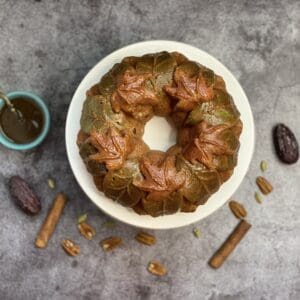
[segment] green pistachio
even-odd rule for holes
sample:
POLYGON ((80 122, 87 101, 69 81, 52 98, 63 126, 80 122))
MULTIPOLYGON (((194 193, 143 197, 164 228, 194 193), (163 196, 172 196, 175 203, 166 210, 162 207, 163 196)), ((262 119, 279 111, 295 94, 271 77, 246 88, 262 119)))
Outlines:
POLYGON ((78 223, 79 224, 85 222, 87 219, 87 213, 86 213, 84 214, 83 214, 79 216, 77 221, 78 223))
POLYGON ((197 238, 201 237, 201 233, 200 229, 196 228, 194 228, 193 231, 194 236, 197 238))
POLYGON ((56 183, 55 185, 55 180, 51 178, 50 177, 47 181, 48 185, 50 189, 55 189, 56 183))
POLYGON ((260 164, 261 171, 264 172, 266 171, 268 166, 267 167, 267 162, 264 160, 262 160, 260 164))
POLYGON ((257 203, 261 204, 263 200, 261 194, 257 192, 255 192, 255 198, 257 203))

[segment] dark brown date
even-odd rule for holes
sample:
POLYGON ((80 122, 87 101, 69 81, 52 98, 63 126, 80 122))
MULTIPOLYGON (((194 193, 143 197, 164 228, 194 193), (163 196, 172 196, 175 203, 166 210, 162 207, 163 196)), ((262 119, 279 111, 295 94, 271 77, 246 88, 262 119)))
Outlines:
POLYGON ((283 124, 278 124, 274 129, 274 143, 277 155, 281 161, 288 164, 291 164, 296 163, 299 157, 299 148, 298 143, 295 136, 291 130, 286 126, 283 124))
POLYGON ((21 177, 17 176, 14 176, 10 178, 9 183, 9 187, 10 193, 12 197, 15 202, 25 213, 30 215, 34 215, 38 214, 41 209, 41 205, 40 201, 28 185, 21 177))

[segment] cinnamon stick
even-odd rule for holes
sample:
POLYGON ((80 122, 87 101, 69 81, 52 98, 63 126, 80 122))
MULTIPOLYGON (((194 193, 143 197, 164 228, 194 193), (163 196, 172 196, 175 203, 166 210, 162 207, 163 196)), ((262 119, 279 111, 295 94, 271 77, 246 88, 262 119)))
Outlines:
POLYGON ((35 242, 36 247, 41 248, 45 248, 47 245, 55 229, 61 215, 66 204, 68 199, 66 195, 62 193, 59 193, 55 198, 46 218, 39 232, 35 242))
POLYGON ((251 227, 251 224, 244 220, 241 220, 234 230, 219 249, 217 251, 209 261, 209 265, 214 268, 219 268, 227 258, 233 251, 238 244, 243 238, 251 227))

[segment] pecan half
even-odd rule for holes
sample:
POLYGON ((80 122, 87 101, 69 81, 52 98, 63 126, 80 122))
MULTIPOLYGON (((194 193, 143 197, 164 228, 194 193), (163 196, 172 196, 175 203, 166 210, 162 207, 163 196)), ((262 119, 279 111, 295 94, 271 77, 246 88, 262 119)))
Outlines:
POLYGON ((148 271, 155 275, 159 276, 163 276, 167 274, 167 269, 161 264, 157 261, 150 261, 148 265, 148 271))
POLYGON ((78 224, 78 229, 81 234, 87 239, 90 240, 94 237, 96 233, 94 229, 88 224, 86 222, 82 222, 78 224))
POLYGON ((135 239, 139 242, 146 245, 151 246, 155 244, 156 244, 156 240, 155 236, 149 234, 145 232, 140 232, 136 235, 135 239))
POLYGON ((259 176, 258 178, 257 176, 256 182, 262 193, 266 195, 272 192, 273 188, 273 187, 268 180, 261 176, 259 176))
POLYGON ((241 219, 245 218, 247 216, 247 212, 243 205, 236 201, 233 200, 229 202, 229 205, 230 209, 235 216, 236 218, 241 219))
POLYGON ((114 249, 122 244, 122 240, 121 238, 116 236, 112 236, 112 237, 107 238, 101 241, 100 243, 104 251, 110 251, 114 249))
POLYGON ((80 249, 78 245, 77 245, 72 241, 68 239, 64 239, 66 240, 63 240, 61 244, 66 253, 71 256, 76 256, 80 253, 80 249))

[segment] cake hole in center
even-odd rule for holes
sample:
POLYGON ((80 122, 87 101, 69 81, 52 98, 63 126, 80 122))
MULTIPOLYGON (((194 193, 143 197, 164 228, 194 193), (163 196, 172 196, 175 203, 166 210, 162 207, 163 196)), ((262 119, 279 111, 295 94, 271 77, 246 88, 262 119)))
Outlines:
POLYGON ((176 143, 176 128, 171 124, 163 117, 154 116, 151 120, 147 122, 143 138, 144 142, 149 146, 151 150, 158 150, 165 151, 176 143))

